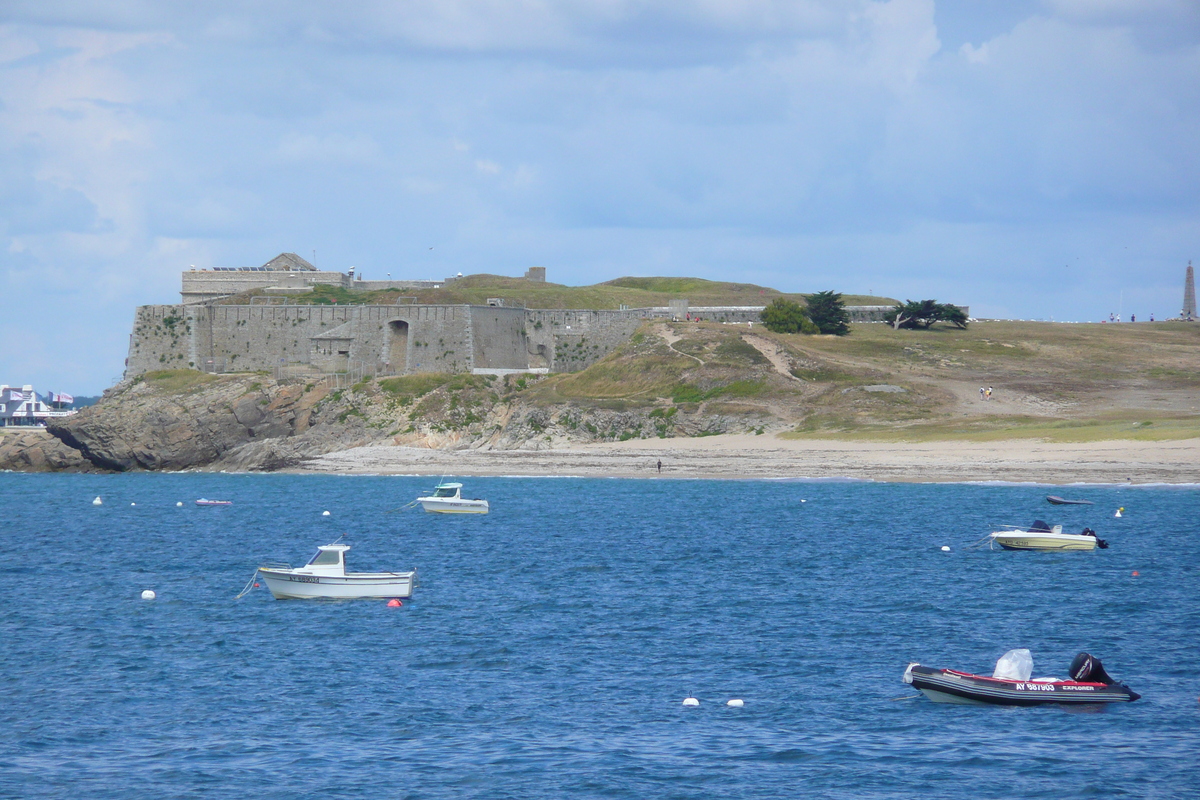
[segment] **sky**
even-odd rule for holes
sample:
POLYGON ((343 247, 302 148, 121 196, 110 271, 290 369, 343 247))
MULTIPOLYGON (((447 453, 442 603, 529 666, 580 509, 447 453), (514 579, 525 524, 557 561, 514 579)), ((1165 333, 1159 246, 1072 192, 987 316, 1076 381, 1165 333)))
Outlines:
POLYGON ((690 0, 367 0, 354 4, 300 0, 3 0, 0 20, 0 383, 95 395, 121 377, 135 306, 179 302, 180 272, 191 266, 257 266, 281 252, 296 252, 323 269, 360 272, 367 278, 439 278, 459 272, 519 276, 530 266, 544 266, 551 282, 582 286, 626 276, 686 276, 755 283, 790 292, 837 291, 966 304, 976 317, 1080 321, 1179 314, 1188 259, 1200 260, 1200 4, 1190 0, 690 0))

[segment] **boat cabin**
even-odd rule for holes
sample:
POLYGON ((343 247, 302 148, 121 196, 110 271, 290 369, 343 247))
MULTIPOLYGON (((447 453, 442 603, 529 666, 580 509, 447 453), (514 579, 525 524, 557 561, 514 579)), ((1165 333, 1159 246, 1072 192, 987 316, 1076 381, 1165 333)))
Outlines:
POLYGON ((455 499, 460 499, 462 483, 444 483, 436 486, 432 497, 436 498, 455 499))
POLYGON ((345 576, 345 552, 350 549, 350 545, 338 544, 318 546, 318 551, 306 565, 297 571, 313 575, 328 576, 345 576))

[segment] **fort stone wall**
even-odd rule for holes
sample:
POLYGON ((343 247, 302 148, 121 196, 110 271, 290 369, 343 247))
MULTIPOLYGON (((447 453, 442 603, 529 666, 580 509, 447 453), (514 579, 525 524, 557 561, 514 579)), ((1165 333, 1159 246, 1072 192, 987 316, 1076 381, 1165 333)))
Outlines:
POLYGON ((469 372, 473 367, 473 346, 470 328, 470 307, 463 305, 423 305, 398 307, 410 325, 408 363, 402 369, 396 362, 391 365, 393 374, 403 374, 407 372, 469 372))
POLYGON ((473 369, 528 369, 530 365, 526 329, 526 311, 522 308, 487 306, 470 306, 473 369))
POLYGON ((527 309, 525 313, 525 327, 529 367, 548 368, 551 372, 574 371, 584 369, 609 354, 626 341, 643 321, 653 316, 652 309, 606 310, 549 310, 527 309))
POLYGON ((152 305, 137 308, 130 337, 128 356, 126 360, 126 375, 132 375, 160 369, 176 369, 199 368, 192 347, 195 322, 180 305, 152 305))
MULTIPOLYGON (((127 362, 127 377, 158 369, 193 368, 211 372, 266 370, 299 365, 321 372, 341 372, 354 369, 381 375, 421 372, 469 372, 475 369, 577 371, 596 363, 629 339, 643 321, 683 315, 707 321, 733 323, 757 323, 762 307, 693 307, 683 302, 670 307, 612 310, 552 310, 489 306, 449 305, 156 305, 137 308, 127 362)), ((889 307, 847 307, 852 322, 879 321, 889 307)))

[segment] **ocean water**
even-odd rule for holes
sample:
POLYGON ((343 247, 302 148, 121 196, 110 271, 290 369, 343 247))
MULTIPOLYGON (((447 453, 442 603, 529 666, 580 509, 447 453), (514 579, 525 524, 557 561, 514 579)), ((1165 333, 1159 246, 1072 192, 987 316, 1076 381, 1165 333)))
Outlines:
POLYGON ((25 798, 815 798, 1195 798, 1200 788, 1200 489, 871 484, 867 483, 560 479, 470 479, 466 494, 490 499, 494 511, 486 517, 443 517, 396 509, 433 484, 428 478, 189 474, 104 476, 0 474, 5 554, 0 569, 0 797, 25 798), (1073 655, 1087 649, 1144 698, 1091 711, 934 705, 899 680, 908 661, 988 673, 1001 653, 1016 646, 1032 649, 1036 674, 1063 677, 1073 655), (275 601, 264 588, 234 600, 260 560, 299 562, 345 533, 351 569, 418 569, 417 594, 398 610, 378 601, 275 601), (1111 543, 1110 550, 1066 555, 967 550, 996 524, 1031 522, 1036 516, 1074 531, 1088 524, 1111 543), (1093 507, 1050 507, 1047 491, 1096 500, 1093 507), (231 508, 196 508, 197 497, 232 499, 231 508))

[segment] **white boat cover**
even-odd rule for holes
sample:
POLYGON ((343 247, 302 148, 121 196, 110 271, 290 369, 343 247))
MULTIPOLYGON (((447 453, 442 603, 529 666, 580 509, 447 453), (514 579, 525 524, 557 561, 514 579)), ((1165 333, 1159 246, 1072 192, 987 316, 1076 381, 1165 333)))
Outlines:
POLYGON ((996 678, 1026 682, 1030 680, 1033 668, 1033 661, 1030 650, 1023 648, 1008 651, 998 660, 992 677, 996 678))

